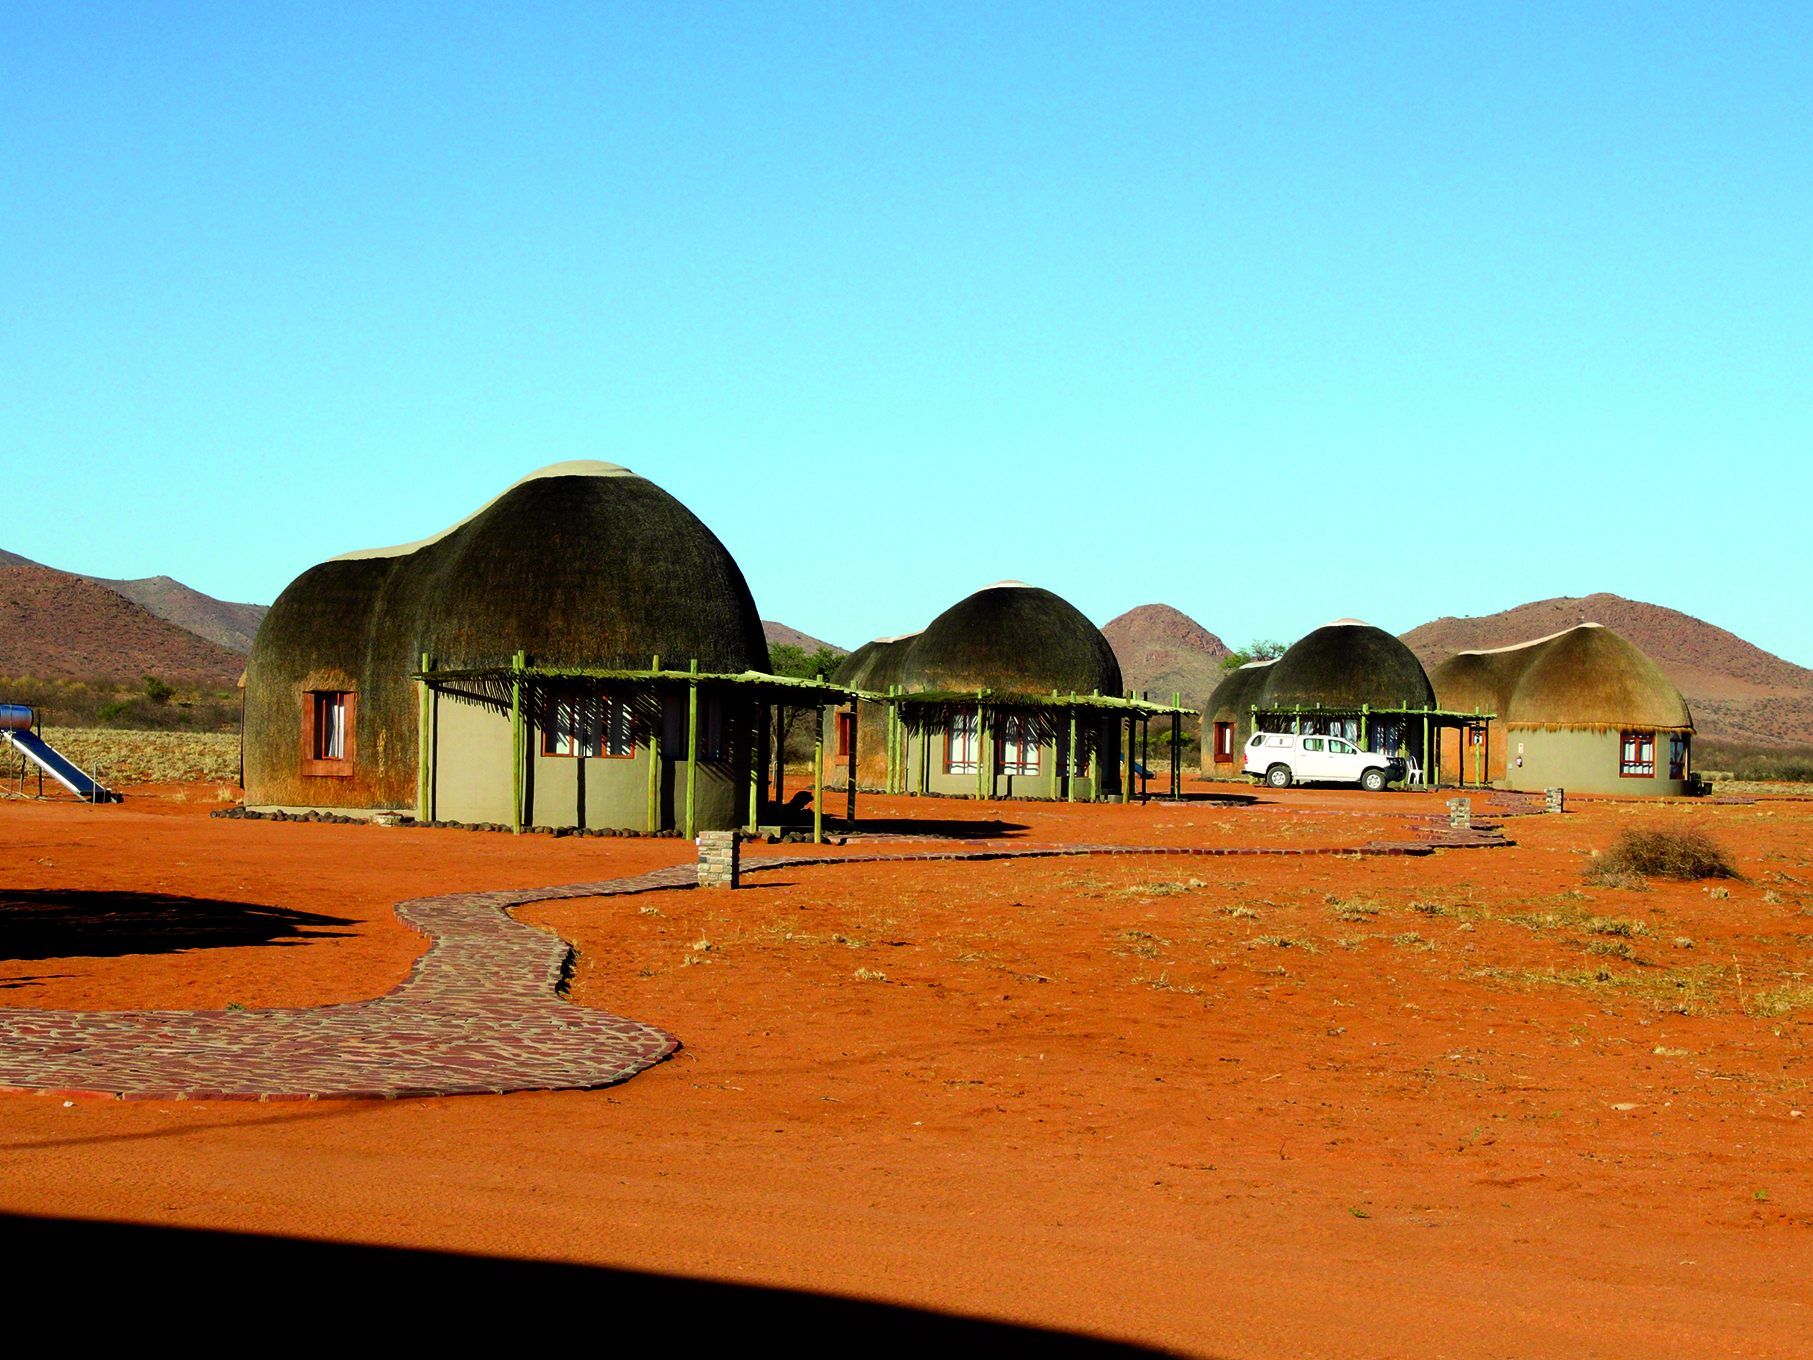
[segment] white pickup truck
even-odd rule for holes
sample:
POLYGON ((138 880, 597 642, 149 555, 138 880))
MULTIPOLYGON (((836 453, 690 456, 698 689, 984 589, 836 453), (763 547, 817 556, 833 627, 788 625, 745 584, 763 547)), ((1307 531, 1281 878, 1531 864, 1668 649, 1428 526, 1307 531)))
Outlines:
POLYGON ((1375 752, 1366 752, 1340 737, 1308 734, 1256 732, 1245 749, 1244 772, 1261 779, 1274 788, 1286 788, 1298 782, 1357 783, 1369 791, 1382 791, 1391 782, 1404 780, 1408 769, 1404 762, 1375 752))

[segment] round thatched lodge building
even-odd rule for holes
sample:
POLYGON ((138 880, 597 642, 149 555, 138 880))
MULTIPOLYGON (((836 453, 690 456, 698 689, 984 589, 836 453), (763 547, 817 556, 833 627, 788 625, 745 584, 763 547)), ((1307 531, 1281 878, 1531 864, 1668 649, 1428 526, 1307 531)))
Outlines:
MULTIPOLYGON (((1308 633, 1273 661, 1253 662, 1230 671, 1212 694, 1205 708, 1203 751, 1204 775, 1240 776, 1245 746, 1256 732, 1298 732, 1338 736, 1366 750, 1404 759, 1412 770, 1412 782, 1437 783, 1441 773, 1439 734, 1445 729, 1490 725, 1491 712, 1458 713, 1438 704, 1436 692, 1416 655, 1395 636, 1357 619, 1343 618, 1308 633)), ((1457 763, 1451 770, 1457 782, 1466 782, 1468 771, 1457 763)))
POLYGON ((766 784, 771 704, 818 707, 849 696, 835 685, 773 677, 759 616, 742 573, 719 539, 672 495, 622 467, 600 462, 567 462, 532 473, 453 528, 416 543, 346 554, 303 572, 277 599, 256 636, 246 671, 244 757, 247 805, 269 809, 399 810, 430 821, 681 832, 759 824, 769 812, 766 784))
MULTIPOLYGON (((1007 580, 979 591, 947 609, 919 633, 875 640, 850 654, 831 678, 866 697, 837 712, 829 736, 851 779, 892 792, 987 798, 1036 798, 1084 801, 1131 796, 1135 785, 1125 772, 1144 769, 1146 729, 1152 716, 1187 711, 1124 694, 1120 667, 1108 640, 1079 610, 1049 590, 1007 580)), ((1172 792, 1178 791, 1179 769, 1173 760, 1172 792)))
POLYGON ((1565 631, 1509 647, 1459 652, 1438 665, 1431 678, 1444 707, 1478 708, 1500 714, 1499 729, 1482 733, 1465 759, 1481 762, 1488 777, 1511 789, 1536 791, 1554 786, 1589 794, 1682 795, 1698 784, 1691 770, 1692 717, 1685 699, 1651 659, 1617 633, 1596 623, 1584 623, 1565 631))

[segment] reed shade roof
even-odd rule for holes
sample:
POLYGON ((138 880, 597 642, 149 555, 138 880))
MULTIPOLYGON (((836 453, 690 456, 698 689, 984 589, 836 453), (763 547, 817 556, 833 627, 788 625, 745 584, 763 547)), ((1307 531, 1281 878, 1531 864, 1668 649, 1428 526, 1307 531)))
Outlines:
POLYGON ((1267 663, 1251 663, 1229 671, 1214 690, 1205 706, 1204 713, 1209 721, 1238 722, 1250 720, 1252 706, 1256 703, 1270 667, 1267 663))
POLYGON ((1557 727, 1632 727, 1690 731, 1693 725, 1690 709, 1680 692, 1647 655, 1611 629, 1589 623, 1517 647, 1458 653, 1436 668, 1437 685, 1446 707, 1491 684, 1504 695, 1499 711, 1502 720, 1514 725, 1557 727))
POLYGON ((1261 711, 1315 707, 1356 712, 1364 706, 1379 709, 1434 707, 1435 694, 1420 662, 1405 644, 1379 628, 1352 620, 1343 620, 1315 630, 1295 643, 1265 671, 1257 703, 1261 711))
POLYGON ((260 628, 248 662, 245 737, 247 796, 254 803, 403 807, 415 799, 418 699, 413 676, 425 651, 439 670, 505 667, 519 648, 540 666, 647 668, 656 653, 670 666, 696 660, 703 672, 767 671, 770 660, 755 605, 741 571, 717 537, 673 496, 648 481, 608 464, 575 462, 533 473, 453 529, 420 543, 339 558, 305 572, 279 596, 260 628), (354 775, 350 780, 300 779, 301 695, 311 689, 355 690, 354 775))
POLYGON ((1049 703, 1051 693, 1087 695, 1096 690, 1109 697, 1122 695, 1122 673, 1109 642, 1080 611, 1047 589, 1006 582, 981 590, 943 612, 906 647, 897 681, 909 694, 927 697, 986 691, 995 703, 1049 703))

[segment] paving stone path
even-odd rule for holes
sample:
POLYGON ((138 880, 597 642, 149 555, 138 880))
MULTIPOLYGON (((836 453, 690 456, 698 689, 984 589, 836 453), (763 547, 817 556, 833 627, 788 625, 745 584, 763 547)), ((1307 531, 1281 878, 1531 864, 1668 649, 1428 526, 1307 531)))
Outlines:
MULTIPOLYGON (((631 877, 549 888, 452 894, 404 901, 395 907, 398 917, 432 941, 403 984, 375 1000, 317 1007, 234 1011, 96 1012, 0 1008, 0 1091, 113 1096, 133 1100, 251 1100, 374 1099, 600 1087, 620 1082, 672 1056, 678 1039, 651 1025, 568 1003, 561 994, 574 951, 553 933, 515 921, 508 910, 529 903, 698 887, 691 863, 631 877)), ((1488 826, 1453 831, 1443 823, 1423 829, 1418 842, 1375 842, 1340 848, 1161 847, 1111 844, 1033 847, 1007 842, 960 850, 873 854, 806 854, 746 858, 744 874, 824 864, 1074 857, 1079 856, 1425 856, 1437 848, 1482 848, 1509 843, 1488 826)))

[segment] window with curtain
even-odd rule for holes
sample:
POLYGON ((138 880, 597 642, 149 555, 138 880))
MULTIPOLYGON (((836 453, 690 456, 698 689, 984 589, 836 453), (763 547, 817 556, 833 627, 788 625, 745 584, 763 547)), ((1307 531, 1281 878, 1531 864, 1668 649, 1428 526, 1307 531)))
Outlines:
POLYGON ((628 702, 613 696, 588 696, 557 701, 543 730, 543 751, 545 755, 583 758, 629 758, 635 754, 632 716, 628 702))
POLYGON ((1624 731, 1621 736, 1620 774, 1624 777, 1636 777, 1649 778, 1655 775, 1655 735, 1653 731, 1624 731))

